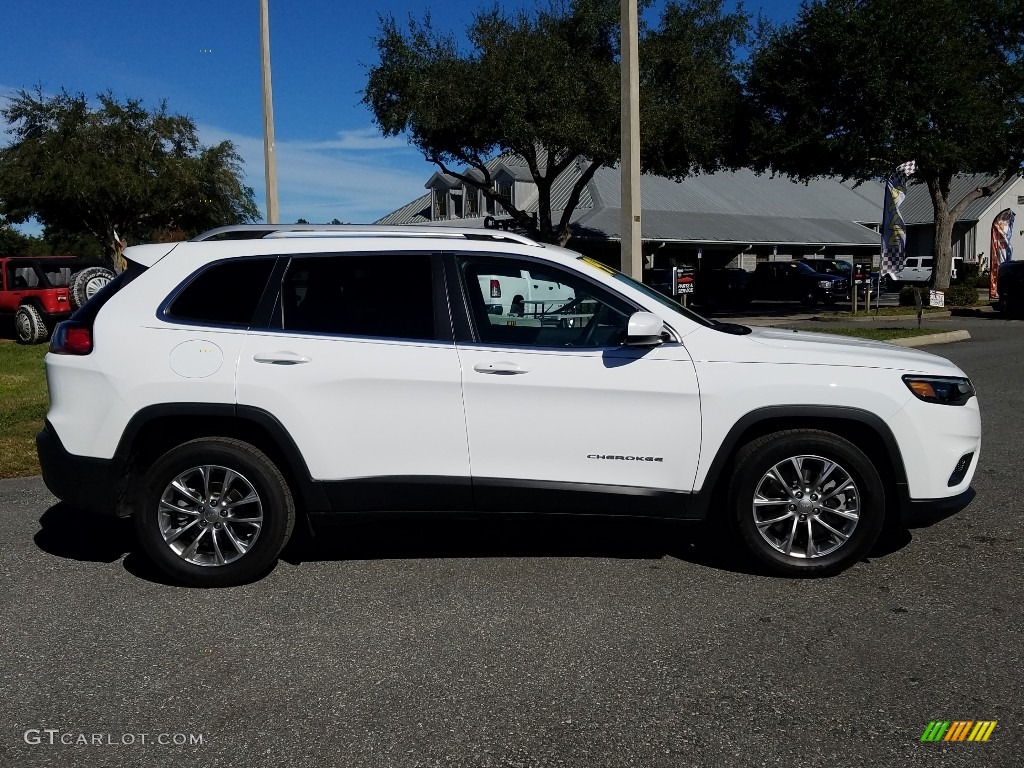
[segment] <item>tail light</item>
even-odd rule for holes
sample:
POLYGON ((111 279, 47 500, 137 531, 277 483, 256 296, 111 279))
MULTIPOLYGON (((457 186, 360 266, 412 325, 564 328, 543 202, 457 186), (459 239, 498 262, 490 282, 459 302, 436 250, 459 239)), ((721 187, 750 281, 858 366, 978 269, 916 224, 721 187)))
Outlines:
POLYGON ((500 281, 496 279, 490 279, 490 298, 501 298, 501 290, 500 281))
POLYGON ((58 324, 52 335, 49 351, 55 354, 76 355, 89 355, 93 348, 93 340, 92 329, 90 325, 69 320, 58 324))

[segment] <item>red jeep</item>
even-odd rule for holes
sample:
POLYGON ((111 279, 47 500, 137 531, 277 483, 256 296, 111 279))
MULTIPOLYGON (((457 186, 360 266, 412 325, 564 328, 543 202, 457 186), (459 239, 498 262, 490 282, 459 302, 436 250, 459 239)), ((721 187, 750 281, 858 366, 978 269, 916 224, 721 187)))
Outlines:
POLYGON ((31 344, 45 342, 55 325, 66 318, 114 276, 112 271, 99 265, 64 256, 60 257, 0 257, 0 315, 13 316, 17 339, 22 343, 31 344))

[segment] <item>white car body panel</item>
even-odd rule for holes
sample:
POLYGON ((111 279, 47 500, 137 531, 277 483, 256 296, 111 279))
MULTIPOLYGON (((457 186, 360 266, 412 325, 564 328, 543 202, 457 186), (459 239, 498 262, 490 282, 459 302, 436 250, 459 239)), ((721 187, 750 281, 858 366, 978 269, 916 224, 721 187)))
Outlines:
POLYGON ((677 343, 649 349, 630 348, 570 350, 512 348, 471 343, 458 347, 462 368, 473 477, 644 487, 690 492, 700 447, 701 408, 695 371, 685 349, 677 343), (630 456, 634 459, 599 459, 595 456, 630 456), (489 372, 494 369, 521 371, 517 373, 489 372))
POLYGON ((246 338, 238 369, 238 404, 260 408, 274 415, 284 425, 303 455, 314 480, 338 480, 384 476, 408 476, 469 477, 469 460, 458 355, 452 344, 262 331, 253 331, 246 338), (295 364, 256 363, 258 356, 303 359, 307 361, 295 364))

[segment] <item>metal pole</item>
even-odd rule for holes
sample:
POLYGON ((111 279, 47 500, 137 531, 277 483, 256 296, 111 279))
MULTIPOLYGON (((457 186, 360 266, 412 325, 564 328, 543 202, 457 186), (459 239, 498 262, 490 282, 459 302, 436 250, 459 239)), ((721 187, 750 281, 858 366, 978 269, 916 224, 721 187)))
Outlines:
POLYGON ((641 231, 639 105, 638 17, 637 0, 621 0, 621 193, 620 208, 621 252, 621 268, 624 273, 638 280, 642 279, 643 265, 641 231))
POLYGON ((269 20, 268 0, 260 0, 261 65, 262 77, 262 97, 264 132, 265 175, 266 189, 267 223, 279 223, 279 215, 275 150, 270 59, 269 20))

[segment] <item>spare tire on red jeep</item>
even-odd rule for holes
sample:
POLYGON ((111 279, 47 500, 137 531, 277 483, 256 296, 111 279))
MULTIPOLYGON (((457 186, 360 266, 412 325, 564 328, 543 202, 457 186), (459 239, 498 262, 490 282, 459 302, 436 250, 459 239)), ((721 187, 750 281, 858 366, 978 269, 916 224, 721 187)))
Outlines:
POLYGON ((82 270, 72 275, 69 287, 70 298, 73 309, 77 309, 86 303, 93 295, 114 278, 114 272, 107 268, 94 266, 82 270))

